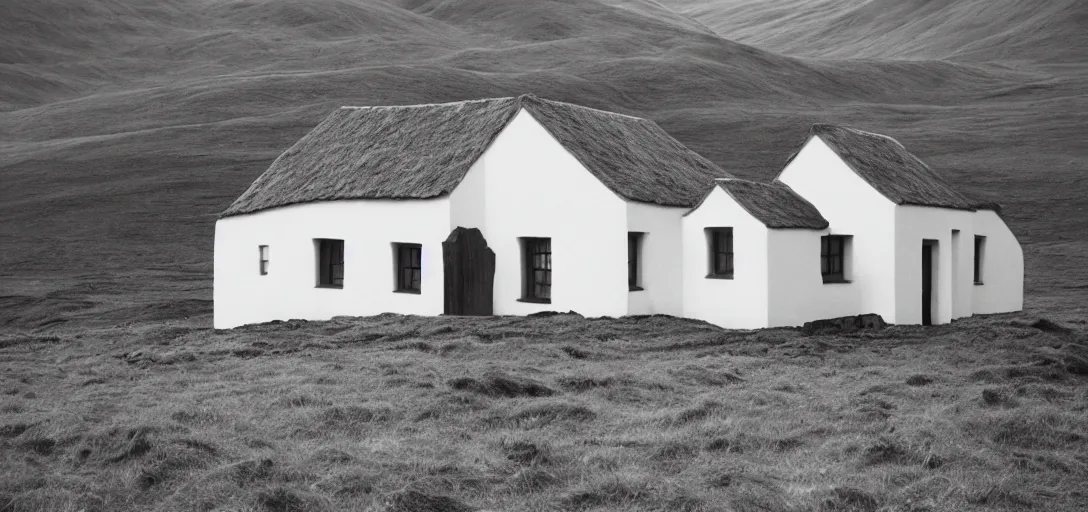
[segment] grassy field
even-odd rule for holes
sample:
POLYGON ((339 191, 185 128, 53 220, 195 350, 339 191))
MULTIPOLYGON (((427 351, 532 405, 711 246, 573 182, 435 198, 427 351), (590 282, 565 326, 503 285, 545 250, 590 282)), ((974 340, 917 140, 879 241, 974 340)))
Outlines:
POLYGON ((565 315, 483 318, 383 316, 322 322, 281 322, 225 331, 208 329, 206 320, 135 322, 129 325, 0 337, 0 510, 380 510, 389 511, 540 510, 823 511, 1084 510, 1088 501, 1088 323, 1082 318, 1019 314, 967 319, 948 325, 808 336, 797 330, 727 331, 699 322, 657 316, 591 319, 565 315))
POLYGON ((1088 75, 1084 2, 981 1, 615 0, 36 0, 0 4, 0 510, 751 510, 896 511, 1086 509, 1088 474, 1088 266, 1088 75), (742 178, 773 177, 813 122, 835 122, 894 135, 970 196, 999 203, 1025 251, 1026 312, 926 328, 897 326, 879 332, 810 336, 795 330, 725 331, 700 323, 666 318, 583 319, 576 316, 484 319, 385 317, 271 324, 230 331, 211 330, 211 251, 215 218, 271 161, 337 106, 436 102, 526 93, 647 117, 695 150, 742 178))

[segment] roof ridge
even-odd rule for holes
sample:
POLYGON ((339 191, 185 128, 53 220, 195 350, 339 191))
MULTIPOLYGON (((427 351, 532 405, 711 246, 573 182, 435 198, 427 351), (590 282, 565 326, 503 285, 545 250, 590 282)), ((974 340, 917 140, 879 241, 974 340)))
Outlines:
POLYGON ((860 135, 886 139, 906 149, 904 145, 895 138, 885 134, 860 129, 845 125, 832 123, 816 123, 812 125, 813 131, 818 127, 827 127, 848 130, 860 135))
POLYGON ((624 118, 632 119, 640 121, 652 121, 648 119, 632 115, 625 114, 567 102, 542 98, 530 93, 526 93, 517 97, 519 103, 526 99, 533 101, 538 101, 578 109, 592 111, 610 116, 624 118))
POLYGON ((517 97, 508 96, 504 97, 480 98, 446 102, 424 103, 400 105, 358 105, 360 106, 346 105, 340 106, 339 109, 344 110, 359 110, 382 109, 401 109, 431 107, 461 105, 479 103, 494 102, 514 99, 517 97))

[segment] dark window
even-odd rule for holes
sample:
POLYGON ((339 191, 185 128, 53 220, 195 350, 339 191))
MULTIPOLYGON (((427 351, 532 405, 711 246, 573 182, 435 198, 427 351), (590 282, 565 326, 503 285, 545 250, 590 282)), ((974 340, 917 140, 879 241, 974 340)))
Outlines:
POLYGON ((984 252, 986 236, 974 236, 974 255, 973 278, 975 284, 983 284, 983 266, 984 252))
POLYGON ((259 245, 259 275, 268 275, 269 257, 269 245, 259 245))
POLYGON ((421 244, 400 243, 394 244, 396 256, 396 266, 397 292, 420 293, 421 287, 421 244))
POLYGON ((708 278, 732 278, 734 273, 733 233, 732 228, 726 227, 719 228, 707 228, 709 253, 708 260, 708 278))
POLYGON ((323 287, 343 288, 344 264, 344 241, 331 239, 317 239, 318 251, 318 286, 323 287))
POLYGON ((523 299, 524 301, 550 303, 551 295, 551 238, 524 238, 524 253, 523 257, 525 281, 523 299))
POLYGON ((821 272, 824 282, 841 282, 845 281, 844 271, 845 255, 845 236, 833 235, 829 235, 821 237, 821 272))
POLYGON ((643 290, 640 281, 640 260, 641 242, 643 233, 639 232, 628 232, 628 274, 629 290, 634 291, 643 290))

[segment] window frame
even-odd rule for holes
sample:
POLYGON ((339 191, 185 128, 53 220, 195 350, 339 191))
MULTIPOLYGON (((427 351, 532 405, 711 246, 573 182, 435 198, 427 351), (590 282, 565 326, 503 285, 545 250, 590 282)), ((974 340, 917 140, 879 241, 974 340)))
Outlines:
POLYGON ((422 245, 418 243, 393 242, 393 246, 395 293, 421 294, 422 280, 422 245), (411 272, 412 277, 406 280, 406 272, 411 272), (404 259, 407 254, 407 263, 404 259), (413 259, 413 250, 415 254, 413 259))
POLYGON ((973 273, 973 285, 984 285, 984 268, 985 258, 986 236, 982 235, 974 235, 973 273))
POLYGON ((709 227, 704 229, 707 240, 707 279, 733 279, 735 274, 735 240, 733 227, 709 227), (724 268, 718 267, 719 257, 724 257, 725 263, 724 268))
POLYGON ((852 282, 847 277, 848 250, 850 235, 841 235, 829 234, 821 236, 820 245, 820 265, 821 277, 824 284, 848 283, 852 282), (833 244, 837 244, 837 254, 832 254, 832 250, 833 244), (832 270, 835 262, 837 262, 837 271, 832 270))
POLYGON ((641 255, 645 232, 628 232, 628 283, 629 291, 644 291, 642 279, 642 259, 641 255))
POLYGON ((552 295, 552 239, 548 237, 521 237, 522 259, 522 293, 519 302, 550 304, 552 295), (543 278, 543 282, 538 282, 537 276, 538 271, 543 278))
POLYGON ((343 289, 345 267, 345 242, 341 239, 322 239, 314 239, 316 248, 317 264, 317 288, 343 289), (339 277, 335 277, 337 268, 339 266, 339 277))
POLYGON ((259 267, 259 275, 262 276, 268 275, 269 263, 270 260, 269 255, 270 254, 269 245, 258 245, 259 267))

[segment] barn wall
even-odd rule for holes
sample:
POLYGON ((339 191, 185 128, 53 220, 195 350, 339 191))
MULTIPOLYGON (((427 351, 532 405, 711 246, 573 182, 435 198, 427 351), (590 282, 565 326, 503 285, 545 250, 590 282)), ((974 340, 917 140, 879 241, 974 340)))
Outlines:
POLYGON ((725 328, 758 328, 768 326, 768 229, 746 211, 730 196, 718 187, 714 188, 704 202, 682 220, 683 254, 683 316, 700 319, 725 328), (734 279, 715 279, 706 277, 709 272, 709 243, 704 230, 709 227, 732 227, 734 240, 734 279))
POLYGON ((896 324, 920 324, 922 320, 922 250, 923 240, 937 240, 934 270, 936 277, 936 304, 933 308, 932 323, 937 324, 949 323, 952 319, 970 315, 969 296, 964 291, 970 290, 972 274, 971 259, 973 248, 968 243, 973 240, 973 212, 952 209, 904 205, 896 207, 896 254, 895 259, 896 285, 896 324), (957 245, 953 246, 953 230, 958 230, 957 245))
POLYGON ((682 216, 689 209, 658 206, 632 202, 627 202, 627 231, 642 232, 640 276, 641 291, 630 291, 627 296, 628 302, 627 314, 665 314, 679 316, 683 314, 682 299, 682 248, 680 228, 682 216))
MULTIPOLYGON (((852 271, 853 290, 857 293, 858 313, 877 313, 890 323, 896 323, 896 274, 894 268, 896 254, 895 220, 895 204, 874 189, 851 169, 818 137, 812 137, 777 178, 814 205, 829 223, 829 234, 852 236, 847 265, 852 271)), ((822 287, 841 287, 841 284, 821 284, 822 287)), ((819 249, 815 252, 818 264, 819 249)))
POLYGON ((214 327, 223 328, 278 319, 299 319, 320 320, 339 315, 371 315, 385 312, 434 315, 443 312, 443 288, 441 243, 449 233, 449 200, 444 199, 407 201, 383 200, 336 201, 290 206, 221 219, 216 224, 214 258, 214 327), (422 281, 420 294, 395 293, 392 242, 422 243, 422 281), (345 240, 345 274, 343 289, 317 288, 315 237, 345 240), (269 245, 270 266, 268 275, 260 276, 258 269, 258 245, 269 245))
MULTIPOLYGON (((855 279, 849 283, 823 283, 820 265, 820 237, 827 234, 828 230, 788 229, 770 229, 768 233, 769 277, 768 282, 769 326, 799 326, 809 321, 868 313, 861 301, 861 283, 855 279)), ((849 258, 845 268, 848 280, 853 278, 849 258)))
MULTIPOLYGON (((988 210, 980 210, 973 213, 972 217, 975 234, 986 236, 986 246, 983 252, 982 285, 970 284, 972 311, 976 313, 997 313, 1023 310, 1023 288, 1024 268, 1022 248, 1014 235, 996 212, 988 210)), ((968 278, 973 280, 973 237, 965 239, 967 250, 964 252, 968 278)))
POLYGON ((451 214, 448 227, 479 227, 496 255, 496 269, 494 293, 494 313, 519 315, 542 311, 575 311, 588 316, 620 316, 628 312, 627 259, 627 211, 625 202, 596 179, 529 114, 523 110, 517 114, 486 151, 451 195, 451 214), (552 242, 552 299, 550 304, 520 302, 522 291, 522 265, 519 237, 549 237, 552 242))

